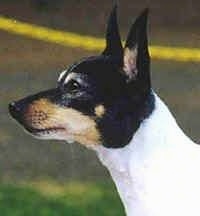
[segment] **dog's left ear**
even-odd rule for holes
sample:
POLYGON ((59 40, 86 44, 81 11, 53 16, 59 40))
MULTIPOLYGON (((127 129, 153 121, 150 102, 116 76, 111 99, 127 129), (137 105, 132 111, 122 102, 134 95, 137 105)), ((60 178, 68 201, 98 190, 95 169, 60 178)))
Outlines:
POLYGON ((121 57, 122 59, 123 53, 123 49, 119 32, 117 20, 117 5, 115 5, 112 10, 108 21, 106 35, 106 47, 102 54, 104 55, 111 56, 121 57))
POLYGON ((150 85, 150 59, 148 49, 147 29, 147 25, 148 9, 145 9, 141 14, 136 20, 132 26, 129 33, 125 44, 123 60, 123 71, 126 75, 128 79, 126 80, 130 82, 132 81, 130 80, 141 80, 141 81, 146 83, 146 84, 150 85))

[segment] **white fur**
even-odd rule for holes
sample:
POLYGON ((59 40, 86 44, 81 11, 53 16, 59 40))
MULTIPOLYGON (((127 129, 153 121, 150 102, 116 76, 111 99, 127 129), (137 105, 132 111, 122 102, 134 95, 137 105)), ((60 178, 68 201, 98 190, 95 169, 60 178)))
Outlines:
POLYGON ((148 119, 144 121, 134 135, 130 143, 125 147, 118 149, 109 149, 102 146, 95 146, 94 149, 97 153, 100 160, 108 169, 115 183, 125 208, 127 216, 200 216, 200 146, 192 142, 181 130, 165 104, 161 100, 158 96, 155 95, 155 109, 148 119))
MULTIPOLYGON (((73 72, 72 72, 65 78, 64 83, 65 84, 75 77, 76 77, 77 74, 73 72)), ((63 77, 64 75, 63 73, 63 76, 61 72, 61 75, 59 75, 63 77)))
POLYGON ((65 70, 61 72, 58 78, 58 82, 61 81, 61 80, 64 76, 66 74, 67 70, 65 70))

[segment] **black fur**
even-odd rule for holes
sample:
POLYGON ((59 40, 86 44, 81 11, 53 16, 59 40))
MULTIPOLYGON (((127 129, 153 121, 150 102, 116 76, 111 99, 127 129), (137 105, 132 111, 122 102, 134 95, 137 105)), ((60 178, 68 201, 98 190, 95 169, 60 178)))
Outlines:
POLYGON ((116 7, 114 7, 109 19, 107 30, 106 39, 107 46, 101 55, 85 58, 79 62, 74 64, 69 67, 65 74, 59 82, 57 88, 29 97, 10 105, 10 111, 13 117, 17 119, 23 124, 23 112, 29 103, 40 98, 48 98, 51 102, 64 107, 70 107, 95 119, 102 138, 102 143, 105 147, 112 148, 119 148, 128 144, 132 137, 139 127, 142 121, 150 115, 154 108, 154 97, 151 90, 150 73, 150 60, 148 51, 147 36, 147 9, 137 18, 130 31, 125 46, 131 50, 136 47, 138 55, 136 60, 137 72, 136 78, 130 81, 123 69, 123 52, 117 24, 116 7), (104 115, 100 117, 95 114, 95 107, 101 104, 105 107, 105 111, 104 115), (71 72, 76 73, 76 77, 67 83, 64 82, 66 78, 71 72))
POLYGON ((117 19, 117 6, 114 6, 114 7, 110 15, 108 22, 106 34, 106 47, 102 54, 105 55, 120 56, 122 59, 123 55, 123 49, 119 32, 118 28, 117 19))

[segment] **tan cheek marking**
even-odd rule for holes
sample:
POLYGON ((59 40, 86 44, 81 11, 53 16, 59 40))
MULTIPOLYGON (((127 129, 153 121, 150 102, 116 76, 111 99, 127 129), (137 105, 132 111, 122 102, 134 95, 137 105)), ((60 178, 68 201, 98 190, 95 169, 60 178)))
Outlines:
POLYGON ((100 144, 101 137, 99 131, 97 130, 96 123, 93 119, 88 116, 85 115, 76 110, 69 108, 61 108, 55 113, 57 113, 56 115, 57 117, 58 115, 61 122, 63 120, 68 127, 67 130, 68 130, 71 132, 69 133, 73 135, 75 141, 79 143, 87 146, 90 145, 96 145, 100 144))
POLYGON ((102 117, 105 113, 105 107, 104 106, 100 104, 99 106, 98 104, 95 108, 95 113, 98 117, 102 117))
POLYGON ((85 131, 83 132, 85 133, 79 134, 74 134, 74 140, 79 143, 85 145, 85 146, 98 145, 100 144, 100 135, 96 129, 95 127, 93 128, 91 128, 85 131))
MULTIPOLYGON (((46 99, 40 99, 40 100, 33 102, 29 107, 27 111, 26 118, 34 128, 35 127, 39 129, 49 127, 62 127, 66 128, 66 133, 68 133, 74 137, 74 141, 76 141, 86 146, 91 145, 95 145, 100 144, 101 137, 99 132, 96 126, 96 122, 90 117, 85 115, 78 111, 71 108, 64 108, 52 103, 46 99), (38 117, 37 113, 42 113, 42 117, 38 117)), ((103 113, 103 109, 98 108, 102 111, 99 113, 103 113)))

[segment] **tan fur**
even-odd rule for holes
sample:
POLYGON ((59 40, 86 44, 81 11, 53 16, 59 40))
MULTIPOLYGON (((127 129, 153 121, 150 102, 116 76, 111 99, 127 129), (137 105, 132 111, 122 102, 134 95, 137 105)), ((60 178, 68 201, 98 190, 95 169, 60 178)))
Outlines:
POLYGON ((101 103, 99 106, 98 104, 95 108, 95 113, 98 117, 102 117, 105 113, 105 108, 101 103))
POLYGON ((123 68, 127 75, 128 75, 129 79, 134 79, 136 77, 137 73, 136 60, 137 62, 137 47, 132 49, 126 48, 125 47, 124 54, 124 66, 123 68))
POLYGON ((38 129, 53 128, 64 128, 68 136, 72 137, 73 140, 80 143, 84 145, 93 145, 100 144, 100 135, 96 127, 96 122, 91 118, 74 109, 60 106, 53 103, 46 99, 40 99, 40 100, 33 102, 29 107, 25 115, 27 123, 31 126, 38 129))

